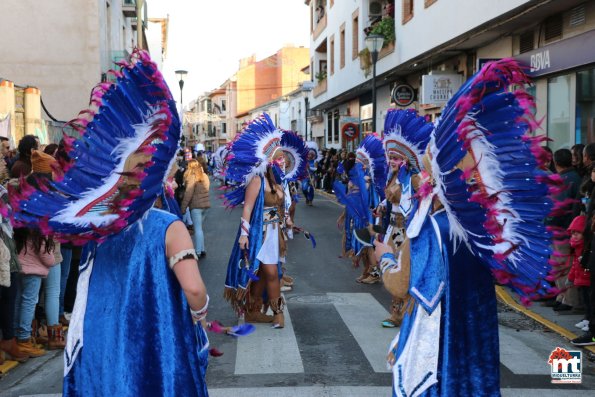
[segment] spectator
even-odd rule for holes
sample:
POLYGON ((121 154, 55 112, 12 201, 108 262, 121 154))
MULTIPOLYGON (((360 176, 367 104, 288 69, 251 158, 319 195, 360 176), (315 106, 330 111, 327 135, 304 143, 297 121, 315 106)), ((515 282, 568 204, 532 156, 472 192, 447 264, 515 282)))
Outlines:
POLYGON ((584 237, 583 233, 585 229, 586 216, 582 215, 573 219, 573 220, 567 231, 571 234, 570 242, 571 248, 572 266, 568 278, 569 282, 578 289, 580 299, 585 308, 585 316, 583 320, 575 325, 584 331, 588 331, 589 316, 590 310, 590 274, 589 270, 583 267, 580 262, 584 246, 584 237))
MULTIPOLYGON (((566 231, 572 221, 572 209, 573 199, 579 195, 579 189, 581 182, 581 178, 572 166, 572 154, 570 150, 566 149, 559 149, 554 154, 554 162, 556 171, 563 180, 564 188, 559 194, 554 197, 554 200, 562 204, 561 209, 550 219, 549 226, 555 228, 560 231, 566 231)), ((579 302, 577 289, 573 287, 564 290, 568 283, 567 274, 559 278, 556 282, 557 287, 565 291, 558 295, 556 304, 554 304, 554 311, 559 312, 571 311, 579 302)), ((558 239, 553 241, 557 252, 564 256, 563 260, 570 255, 570 246, 567 240, 558 239)), ((560 257, 552 257, 552 259, 560 263, 560 257)))
POLYGON ((33 150, 37 150, 39 146, 37 139, 32 135, 25 135, 20 141, 18 147, 18 152, 19 158, 16 160, 11 169, 11 178, 19 178, 22 176, 28 176, 31 172, 31 155, 33 150))
POLYGON ((192 160, 188 162, 188 168, 184 175, 184 183, 186 187, 181 206, 182 214, 189 208, 194 228, 194 238, 193 236, 195 251, 199 257, 204 257, 206 254, 202 225, 207 211, 210 207, 209 190, 210 182, 208 177, 201 165, 197 160, 192 160))
POLYGON ((575 169, 579 175, 583 178, 587 175, 589 171, 583 162, 583 153, 585 145, 581 144, 577 144, 572 146, 571 150, 572 154, 572 164, 575 169))

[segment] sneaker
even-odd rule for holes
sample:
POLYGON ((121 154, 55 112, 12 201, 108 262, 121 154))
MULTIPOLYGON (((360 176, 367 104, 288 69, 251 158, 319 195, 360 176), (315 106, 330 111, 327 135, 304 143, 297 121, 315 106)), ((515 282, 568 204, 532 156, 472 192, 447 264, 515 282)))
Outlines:
POLYGON ((575 324, 575 327, 580 328, 578 329, 582 329, 585 326, 589 324, 589 320, 585 319, 579 322, 580 323, 575 324))
POLYGON ((591 333, 586 333, 581 336, 572 340, 571 342, 573 345, 580 346, 588 346, 595 345, 595 337, 592 336, 591 333))
POLYGON ((589 325, 588 323, 583 327, 581 329, 582 331, 587 332, 589 331, 589 325))
POLYGON ((280 291, 283 292, 288 292, 293 290, 292 286, 287 285, 283 285, 280 287, 280 291))
POLYGON ((367 228, 361 228, 363 229, 358 229, 353 232, 353 233, 355 237, 363 246, 368 247, 372 247, 373 245, 373 238, 367 228))
POLYGON ((46 351, 43 349, 38 348, 32 343, 31 339, 27 339, 25 340, 19 340, 17 341, 17 345, 20 351, 25 354, 31 357, 41 357, 41 356, 45 355, 46 351))

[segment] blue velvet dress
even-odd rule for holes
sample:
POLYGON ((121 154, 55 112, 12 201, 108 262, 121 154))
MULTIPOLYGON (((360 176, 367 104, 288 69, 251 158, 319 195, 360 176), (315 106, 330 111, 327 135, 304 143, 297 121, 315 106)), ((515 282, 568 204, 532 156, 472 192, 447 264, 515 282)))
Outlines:
POLYGON ((411 274, 409 291, 415 301, 412 311, 405 315, 398 337, 392 349, 397 361, 393 369, 393 396, 455 397, 460 396, 500 396, 499 377, 499 353, 497 313, 495 292, 491 272, 461 242, 456 250, 450 236, 450 229, 446 213, 442 211, 425 217, 418 235, 411 239, 411 274))
POLYGON ((78 332, 65 351, 65 377, 63 387, 63 396, 208 396, 205 378, 208 356, 208 340, 200 324, 193 324, 185 296, 173 272, 168 265, 165 250, 165 235, 170 224, 179 218, 162 210, 151 209, 145 219, 140 221, 96 247, 89 247, 83 255, 77 300, 73 317, 83 318, 82 333, 78 332), (83 294, 87 287, 80 284, 88 278, 88 294, 83 294))

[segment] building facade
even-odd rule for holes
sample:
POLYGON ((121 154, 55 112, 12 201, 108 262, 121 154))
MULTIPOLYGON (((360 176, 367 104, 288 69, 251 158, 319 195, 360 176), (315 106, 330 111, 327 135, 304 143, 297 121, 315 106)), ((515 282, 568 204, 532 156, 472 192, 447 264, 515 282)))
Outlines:
POLYGON ((365 47, 365 37, 371 33, 384 35, 385 44, 379 55, 376 80, 377 94, 376 130, 381 131, 387 109, 391 107, 413 108, 432 119, 439 116, 443 107, 452 94, 487 61, 513 56, 531 66, 537 101, 537 116, 544 119, 542 126, 546 134, 555 141, 550 144, 555 149, 594 141, 593 128, 595 113, 592 95, 595 90, 593 72, 595 61, 595 1, 554 0, 548 1, 526 0, 504 0, 486 3, 473 0, 357 0, 350 2, 323 0, 305 0, 311 11, 310 27, 311 37, 310 65, 314 84, 311 112, 315 128, 324 128, 324 146, 352 148, 365 133, 371 132, 372 108, 372 82, 370 54, 365 47), (358 134, 345 134, 345 124, 358 124, 358 134))
MULTIPOLYGON (((0 78, 12 81, 16 86, 32 86, 40 89, 44 105, 52 116, 58 120, 69 120, 75 117, 80 110, 88 107, 90 91, 99 81, 109 79, 107 72, 113 66, 113 62, 125 58, 136 45, 136 0, 60 0, 46 1, 22 0, 5 2, 2 9, 3 18, 0 27, 0 44, 3 49, 3 55, 0 59, 0 78)), ((141 22, 141 30, 146 25, 141 22)), ((44 118, 50 117, 45 113, 44 118)))

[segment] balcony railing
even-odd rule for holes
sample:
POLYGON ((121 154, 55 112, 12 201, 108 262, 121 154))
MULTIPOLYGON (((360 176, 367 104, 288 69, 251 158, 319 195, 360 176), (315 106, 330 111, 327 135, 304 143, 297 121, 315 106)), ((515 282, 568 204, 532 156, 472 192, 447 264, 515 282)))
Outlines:
POLYGON ((136 15, 136 1, 134 0, 123 0, 122 5, 122 9, 124 16, 128 18, 135 17, 136 15))
POLYGON ((313 92, 313 96, 316 97, 327 91, 327 79, 325 79, 318 81, 318 84, 314 87, 313 92))
POLYGON ((327 25, 327 19, 326 12, 321 18, 316 25, 312 34, 313 34, 313 39, 316 40, 320 34, 324 31, 327 25))

